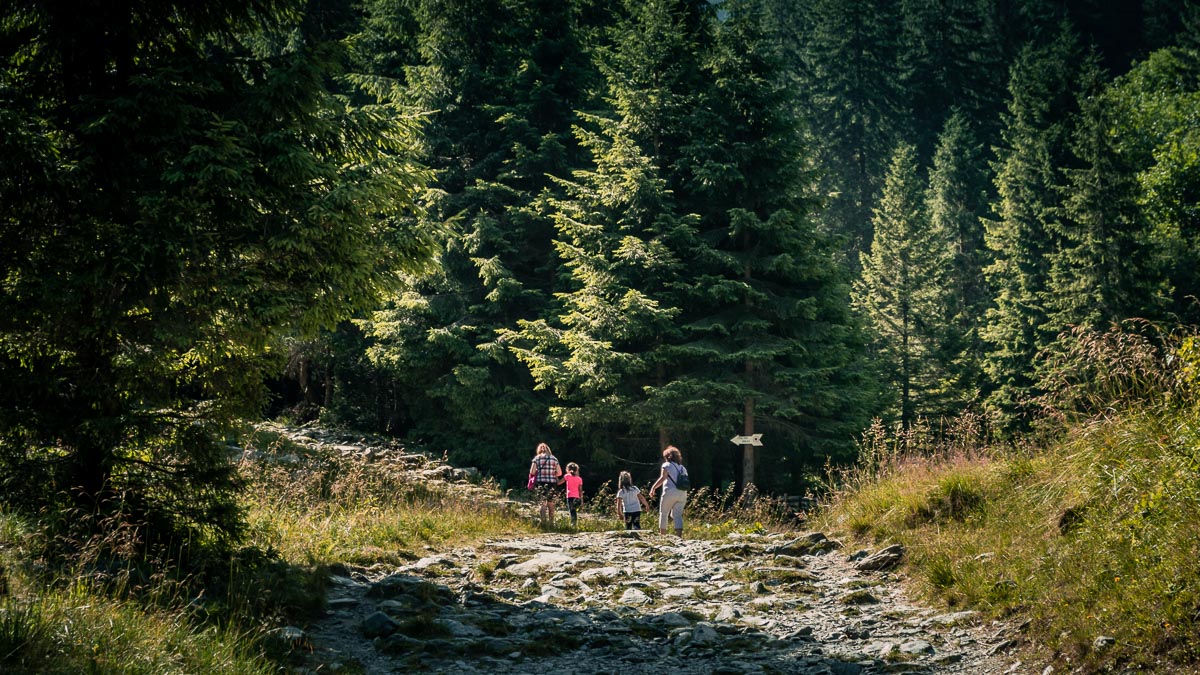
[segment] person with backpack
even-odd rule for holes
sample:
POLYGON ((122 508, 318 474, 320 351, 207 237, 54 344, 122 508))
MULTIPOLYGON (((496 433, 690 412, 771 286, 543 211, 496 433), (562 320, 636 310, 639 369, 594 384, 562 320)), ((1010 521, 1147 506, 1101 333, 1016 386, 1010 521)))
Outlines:
POLYGON ((683 521, 683 512, 687 496, 687 491, 690 487, 690 479, 682 462, 681 452, 675 446, 671 445, 663 450, 663 461, 659 478, 649 489, 649 495, 652 500, 657 489, 662 487, 662 495, 659 506, 659 534, 666 534, 668 520, 673 521, 675 532, 682 539, 683 521))

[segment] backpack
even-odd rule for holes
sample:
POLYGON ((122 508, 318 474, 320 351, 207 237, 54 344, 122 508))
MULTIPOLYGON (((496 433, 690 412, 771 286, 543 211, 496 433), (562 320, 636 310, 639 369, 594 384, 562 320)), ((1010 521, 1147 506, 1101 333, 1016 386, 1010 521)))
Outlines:
POLYGON ((678 468, 678 477, 672 480, 677 490, 688 491, 691 486, 689 477, 686 470, 682 464, 675 464, 678 468))

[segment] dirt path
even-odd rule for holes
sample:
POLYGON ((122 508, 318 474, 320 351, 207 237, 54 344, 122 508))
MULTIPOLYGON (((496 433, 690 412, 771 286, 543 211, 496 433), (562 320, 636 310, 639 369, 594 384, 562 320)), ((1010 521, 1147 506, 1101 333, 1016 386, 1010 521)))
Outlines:
POLYGON ((972 612, 946 613, 916 606, 905 598, 900 582, 892 572, 859 570, 860 560, 823 536, 741 535, 717 541, 683 540, 657 534, 616 532, 553 534, 490 541, 479 547, 439 553, 394 571, 339 569, 330 590, 328 617, 305 630, 311 652, 304 665, 309 672, 435 673, 619 673, 656 671, 690 673, 795 673, 805 675, 847 675, 881 673, 966 673, 986 675, 1027 671, 1004 653, 1015 636, 1008 627, 980 622, 972 612))

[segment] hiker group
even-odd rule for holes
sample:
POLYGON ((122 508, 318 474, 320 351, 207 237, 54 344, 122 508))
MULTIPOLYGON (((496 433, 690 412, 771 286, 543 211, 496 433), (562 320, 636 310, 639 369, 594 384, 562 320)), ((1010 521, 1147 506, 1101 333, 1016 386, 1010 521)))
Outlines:
MULTIPOLYGON (((582 502, 582 479, 579 474, 579 465, 573 462, 567 464, 565 472, 547 444, 540 442, 530 467, 527 487, 533 492, 540 503, 540 517, 543 525, 553 524, 560 486, 565 485, 566 499, 572 527, 577 525, 578 510, 582 502)), ((661 534, 666 534, 669 524, 673 524, 676 535, 682 537, 684 508, 690 486, 690 479, 682 462, 682 455, 678 448, 672 445, 663 450, 659 476, 647 492, 651 500, 660 489, 658 529, 661 534)), ((617 514, 622 516, 627 530, 641 530, 641 512, 650 510, 650 503, 634 482, 629 471, 620 471, 616 501, 617 514)))

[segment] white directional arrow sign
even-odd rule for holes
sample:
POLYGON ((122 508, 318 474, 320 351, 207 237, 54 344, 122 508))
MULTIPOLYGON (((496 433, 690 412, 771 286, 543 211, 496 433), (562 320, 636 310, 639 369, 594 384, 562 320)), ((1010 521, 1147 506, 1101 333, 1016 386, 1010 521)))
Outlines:
POLYGON ((730 441, 736 445, 747 445, 760 446, 762 445, 761 438, 762 434, 754 434, 751 435, 734 436, 730 441))

